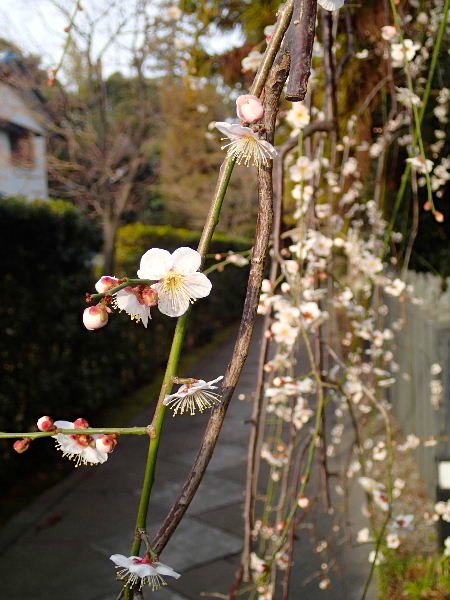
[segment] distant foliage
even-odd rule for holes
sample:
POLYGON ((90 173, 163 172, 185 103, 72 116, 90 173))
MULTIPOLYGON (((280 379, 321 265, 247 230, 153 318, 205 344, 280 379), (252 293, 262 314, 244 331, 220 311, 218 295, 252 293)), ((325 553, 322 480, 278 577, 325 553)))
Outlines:
MULTIPOLYGON (((2 257, 0 296, 0 329, 2 333, 0 348, 0 429, 12 431, 29 428, 41 414, 49 414, 70 419, 83 415, 87 418, 100 408, 111 403, 140 384, 149 382, 165 361, 175 320, 161 318, 155 310, 154 319, 147 330, 141 325, 131 325, 126 317, 113 319, 105 330, 92 334, 83 328, 81 322, 84 292, 91 291, 97 278, 93 268, 93 260, 100 247, 100 234, 95 224, 85 219, 77 208, 62 201, 26 202, 18 198, 0 201, 0 253, 2 257), (139 360, 129 360, 133 356, 139 356, 139 360)), ((188 343, 191 347, 200 340, 208 341, 214 330, 238 317, 245 289, 246 270, 231 266, 219 279, 213 276, 216 293, 202 302, 202 309, 197 311, 188 334, 188 343)), ((119 274, 135 275, 140 257, 151 245, 173 249, 184 244, 195 246, 199 234, 167 227, 151 227, 137 224, 123 227, 119 235, 119 274)), ((215 243, 215 251, 248 248, 248 242, 231 240, 222 235, 215 243)), ((8 448, 3 457, 12 455, 8 448)))

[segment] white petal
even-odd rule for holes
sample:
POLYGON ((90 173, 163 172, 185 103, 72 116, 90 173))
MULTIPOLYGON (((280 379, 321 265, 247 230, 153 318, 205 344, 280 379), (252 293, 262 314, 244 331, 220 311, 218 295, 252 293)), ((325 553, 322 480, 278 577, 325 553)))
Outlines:
POLYGON ((140 262, 140 268, 137 273, 138 277, 142 279, 159 280, 172 268, 172 256, 167 250, 156 248, 152 248, 143 255, 140 262))
POLYGON ((212 285, 209 279, 203 273, 198 272, 192 273, 186 276, 185 285, 189 293, 190 297, 195 299, 199 298, 203 298, 209 295, 211 290, 212 285))
POLYGON ((88 463, 93 464, 101 464, 105 462, 108 458, 108 454, 103 452, 99 452, 96 448, 89 446, 85 448, 81 453, 83 457, 88 463))
POLYGON ((222 380, 224 377, 225 376, 220 376, 213 380, 210 380, 208 383, 208 385, 213 385, 218 382, 222 380))
POLYGON ((153 566, 145 563, 138 563, 132 565, 129 569, 130 573, 135 573, 138 577, 142 578, 157 575, 157 570, 153 566))
POLYGON ((226 122, 216 122, 215 126, 217 129, 231 140, 234 140, 246 136, 250 135, 253 137, 257 137, 251 128, 242 126, 238 124, 230 124, 226 122))
POLYGON ((54 424, 57 428, 62 429, 74 429, 75 427, 73 422, 66 421, 64 420, 57 420, 59 421, 55 421, 54 424))
POLYGON ((172 255, 173 266, 173 270, 184 274, 194 273, 200 268, 201 260, 201 255, 196 251, 188 247, 181 247, 174 251, 172 255))
POLYGON ((159 574, 173 577, 173 578, 177 579, 182 576, 181 575, 175 571, 169 566, 161 563, 156 563, 156 570, 159 574))
POLYGON ((188 309, 190 304, 188 295, 182 294, 176 295, 162 291, 162 286, 157 285, 151 287, 157 290, 158 294, 158 309, 164 314, 171 317, 177 317, 183 315, 188 309))
POLYGON ((318 4, 323 8, 326 10, 332 11, 337 10, 343 7, 345 3, 345 0, 318 0, 318 4))
POLYGON ((132 558, 134 557, 129 558, 123 555, 119 554, 115 554, 110 556, 110 560, 116 565, 124 568, 128 568, 132 564, 132 558))
POLYGON ((267 150, 272 158, 275 158, 278 154, 277 150, 274 147, 274 146, 267 141, 265 140, 260 140, 260 144, 267 150))

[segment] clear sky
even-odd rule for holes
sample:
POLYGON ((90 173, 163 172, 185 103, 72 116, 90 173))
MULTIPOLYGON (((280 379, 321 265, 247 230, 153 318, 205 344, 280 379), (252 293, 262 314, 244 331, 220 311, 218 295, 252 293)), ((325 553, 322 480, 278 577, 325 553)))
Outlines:
MULTIPOLYGON (((25 51, 41 55, 43 67, 51 67, 58 63, 61 56, 62 49, 67 35, 63 30, 69 21, 55 5, 57 4, 71 14, 75 5, 75 0, 0 0, 0 35, 15 43, 25 51)), ((132 12, 135 2, 131 0, 109 0, 105 3, 109 7, 107 19, 103 19, 96 36, 96 45, 100 49, 116 26, 118 22, 132 12)), ((124 50, 126 43, 111 46, 105 55, 103 63, 105 73, 109 73, 119 70, 127 70, 127 54, 124 50)), ((228 47, 239 44, 239 35, 235 33, 226 36, 214 37, 209 45, 210 52, 218 52, 228 47)), ((94 14, 97 9, 106 6, 101 0, 83 0, 82 4, 86 10, 77 15, 78 23, 89 14, 94 14)), ((129 30, 122 33, 122 42, 127 35, 131 37, 132 19, 130 19, 129 30)))

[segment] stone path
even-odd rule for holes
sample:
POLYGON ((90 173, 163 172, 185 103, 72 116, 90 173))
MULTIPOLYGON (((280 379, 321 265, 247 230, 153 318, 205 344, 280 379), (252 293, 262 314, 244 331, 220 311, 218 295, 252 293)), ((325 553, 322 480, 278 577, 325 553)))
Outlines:
MULTIPOLYGON (((130 436, 121 440, 118 448, 105 465, 97 468, 82 468, 43 495, 30 506, 14 517, 0 532, 0 575, 3 597, 9 600, 115 600, 120 588, 114 580, 112 563, 107 559, 111 553, 128 554, 144 465, 146 440, 130 436)), ((237 400, 238 393, 251 394, 255 384, 259 339, 255 336, 245 370, 233 401, 213 459, 195 500, 161 558, 184 575, 177 581, 169 579, 169 586, 152 596, 157 600, 191 600, 212 597, 208 592, 226 594, 233 579, 241 548, 243 492, 250 403, 237 400)), ((313 551, 317 539, 326 539, 330 520, 321 514, 316 516, 317 530, 305 529, 298 542, 290 598, 294 600, 359 600, 368 568, 367 551, 353 550, 336 549, 343 559, 338 580, 331 590, 319 591, 316 578, 307 582, 309 574, 319 571, 323 558, 313 551)), ((164 433, 158 470, 149 514, 150 530, 156 529, 176 495, 194 457, 207 417, 169 417, 164 433)), ((188 374, 208 379, 222 374, 232 352, 233 339, 214 350, 214 356, 205 358, 188 374)), ((359 514, 363 499, 356 495, 352 512, 359 514)), ((135 424, 147 423, 149 415, 143 415, 135 424)))

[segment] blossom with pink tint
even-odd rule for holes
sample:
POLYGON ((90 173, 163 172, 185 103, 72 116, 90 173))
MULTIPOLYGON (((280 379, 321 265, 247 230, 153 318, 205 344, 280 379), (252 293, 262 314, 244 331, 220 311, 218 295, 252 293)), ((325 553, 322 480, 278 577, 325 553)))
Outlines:
POLYGON ((339 9, 343 7, 345 3, 345 0, 318 0, 318 4, 323 8, 326 10, 330 11, 334 11, 339 9))
POLYGON ((95 285, 95 288, 98 293, 105 293, 109 290, 117 286, 120 280, 112 276, 102 276, 95 285))
POLYGON ((29 438, 22 438, 24 439, 16 440, 13 445, 13 448, 16 452, 20 454, 28 450, 30 444, 32 440, 29 438))
POLYGON ((238 165, 243 164, 248 167, 252 164, 257 167, 265 166, 269 166, 269 161, 276 157, 278 153, 271 143, 263 139, 259 138, 258 134, 250 128, 237 124, 232 124, 225 122, 216 122, 215 127, 231 141, 223 146, 222 149, 227 149, 227 157, 235 159, 238 165))
POLYGON ((114 296, 113 304, 118 309, 127 313, 132 320, 143 323, 144 327, 147 327, 148 321, 151 317, 150 308, 158 303, 158 295, 156 291, 146 284, 145 286, 127 287, 117 292, 114 296))
MULTIPOLYGON (((82 464, 85 465, 93 465, 105 463, 108 457, 108 453, 96 448, 96 440, 102 436, 97 434, 91 435, 77 434, 69 435, 71 434, 56 433, 55 438, 57 449, 61 451, 63 455, 71 460, 75 461, 77 467, 82 464)), ((59 429, 67 430, 74 429, 84 429, 90 426, 85 419, 79 418, 73 422, 61 420, 55 421, 54 425, 59 429)))
POLYGON ((156 560, 153 560, 147 555, 142 558, 135 556, 126 557, 120 554, 112 554, 109 559, 116 565, 118 579, 125 581, 125 585, 131 588, 136 587, 140 590, 144 585, 148 585, 154 592, 167 584, 162 576, 169 576, 178 579, 181 575, 168 566, 156 560))
POLYGON ((108 312, 105 306, 101 304, 97 304, 99 305, 89 307, 84 310, 83 315, 83 323, 86 328, 90 331, 96 330, 101 328, 105 326, 108 322, 108 312))
POLYGON ((43 416, 38 419, 37 424, 38 429, 43 432, 54 431, 55 427, 53 419, 49 416, 43 416))
POLYGON ((95 441, 95 446, 98 451, 106 453, 111 453, 115 448, 117 444, 117 437, 113 433, 108 435, 100 435, 95 441))
POLYGON ((223 376, 207 382, 204 380, 197 380, 189 384, 183 384, 175 393, 165 397, 163 404, 173 410, 173 417, 179 412, 183 414, 188 411, 193 416, 196 410, 202 413, 205 410, 219 404, 221 399, 220 394, 216 393, 217 386, 215 384, 222 380, 223 376))
POLYGON ((395 27, 391 25, 386 25, 381 28, 381 35, 383 39, 387 41, 391 41, 397 34, 397 32, 396 27, 395 27))
POLYGON ((255 123, 261 120, 264 114, 264 108, 262 103, 258 97, 250 94, 238 96, 236 103, 236 109, 238 117, 245 122, 250 123, 255 123))

